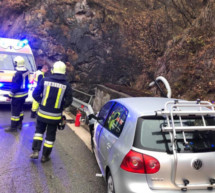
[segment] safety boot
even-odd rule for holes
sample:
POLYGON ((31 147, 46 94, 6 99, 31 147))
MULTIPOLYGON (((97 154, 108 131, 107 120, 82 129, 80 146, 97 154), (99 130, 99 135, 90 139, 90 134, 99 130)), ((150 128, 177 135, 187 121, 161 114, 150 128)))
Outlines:
POLYGON ((31 153, 30 158, 34 159, 38 159, 39 155, 39 151, 38 150, 34 150, 32 154, 31 153))
POLYGON ((41 162, 44 163, 50 160, 50 157, 46 156, 43 155, 41 159, 41 162))
POLYGON ((36 114, 37 115, 35 111, 31 111, 31 118, 36 118, 36 114))
POLYGON ((5 129, 3 130, 6 132, 17 132, 17 128, 12 128, 11 126, 5 129))

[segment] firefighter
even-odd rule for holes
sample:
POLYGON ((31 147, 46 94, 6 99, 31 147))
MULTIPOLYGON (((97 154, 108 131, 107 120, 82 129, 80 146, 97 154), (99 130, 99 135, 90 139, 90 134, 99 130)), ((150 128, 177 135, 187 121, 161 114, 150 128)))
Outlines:
POLYGON ((18 56, 14 58, 14 60, 16 72, 13 77, 12 82, 12 87, 7 99, 7 101, 11 101, 11 114, 12 112, 11 121, 11 126, 8 128, 4 130, 7 132, 14 132, 18 130, 19 128, 21 131, 22 126, 22 122, 24 117, 23 111, 23 107, 25 102, 25 100, 28 96, 28 92, 29 76, 30 72, 26 69, 25 65, 25 61, 23 57, 19 56, 18 56))
POLYGON ((37 121, 35 135, 34 133, 32 148, 33 152, 29 157, 33 159, 38 159, 43 140, 43 136, 46 130, 46 135, 43 147, 41 162, 43 163, 49 161, 51 152, 56 138, 56 134, 58 125, 61 121, 62 117, 62 111, 72 103, 72 90, 70 84, 65 80, 66 65, 61 61, 56 61, 53 66, 52 74, 48 77, 43 78, 35 89, 33 93, 33 97, 39 104, 39 108, 37 114, 37 121))
MULTIPOLYGON (((39 85, 37 84, 41 81, 42 77, 43 79, 45 74, 49 69, 47 65, 42 65, 44 66, 38 66, 38 70, 36 71, 35 76, 33 82, 34 84, 39 85)), ((31 118, 36 118, 36 112, 39 106, 39 103, 35 100, 33 100, 31 112, 31 118)))

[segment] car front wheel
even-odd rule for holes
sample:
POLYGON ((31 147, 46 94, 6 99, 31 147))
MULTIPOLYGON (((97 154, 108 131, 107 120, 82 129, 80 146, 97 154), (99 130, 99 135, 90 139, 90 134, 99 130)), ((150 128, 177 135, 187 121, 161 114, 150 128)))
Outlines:
POLYGON ((108 172, 107 181, 107 193, 115 193, 114 183, 113 180, 112 176, 110 172, 108 172))

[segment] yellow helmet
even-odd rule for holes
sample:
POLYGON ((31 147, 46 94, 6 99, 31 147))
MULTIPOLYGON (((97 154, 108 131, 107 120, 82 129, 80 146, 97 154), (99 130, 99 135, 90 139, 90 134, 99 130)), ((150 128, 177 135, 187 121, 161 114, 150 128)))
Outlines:
POLYGON ((60 61, 56 61, 58 62, 55 62, 53 66, 53 70, 52 73, 54 73, 65 74, 66 70, 66 66, 64 62, 60 61))
POLYGON ((14 61, 18 68, 19 67, 24 67, 25 62, 24 58, 20 56, 16 56, 14 59, 14 61))

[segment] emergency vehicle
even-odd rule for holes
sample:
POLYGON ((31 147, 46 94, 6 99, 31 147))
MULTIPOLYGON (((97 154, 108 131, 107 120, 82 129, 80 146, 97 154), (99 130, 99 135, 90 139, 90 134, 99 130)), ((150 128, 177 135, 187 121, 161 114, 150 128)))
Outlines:
MULTIPOLYGON (((17 40, 19 39, 0 38, 0 103, 9 103, 6 101, 6 97, 9 93, 11 88, 12 79, 16 71, 15 68, 14 62, 14 58, 17 56, 22 56, 25 60, 25 67, 29 70, 30 74, 30 75, 29 79, 30 83, 33 78, 34 73, 36 70, 36 66, 33 54, 27 39, 17 40)), ((34 88, 33 84, 29 84, 29 92, 27 100, 26 98, 26 103, 32 103, 33 99, 32 97, 32 93, 34 88)))

